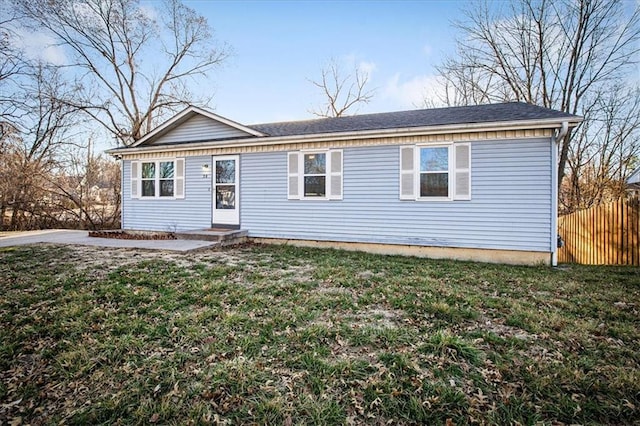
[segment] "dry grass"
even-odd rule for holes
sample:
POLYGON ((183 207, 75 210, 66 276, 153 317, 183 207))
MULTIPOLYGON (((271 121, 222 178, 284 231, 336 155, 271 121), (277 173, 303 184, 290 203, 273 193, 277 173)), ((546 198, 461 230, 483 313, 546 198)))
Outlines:
POLYGON ((531 423, 633 424, 640 416, 640 273, 637 268, 574 267, 559 269, 503 266, 372 255, 325 250, 262 246, 184 254, 101 248, 44 246, 0 249, 0 423, 21 424, 355 424, 531 423))

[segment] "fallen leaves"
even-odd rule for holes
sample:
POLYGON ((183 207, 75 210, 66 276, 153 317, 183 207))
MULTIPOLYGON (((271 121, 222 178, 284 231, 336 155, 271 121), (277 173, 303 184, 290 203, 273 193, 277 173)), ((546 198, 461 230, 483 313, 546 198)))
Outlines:
POLYGON ((0 253, 0 277, 10 277, 1 282, 0 311, 2 339, 0 381, 0 424, 34 424, 67 422, 182 423, 275 423, 279 424, 320 423, 372 424, 423 423, 432 424, 495 423, 497 419, 517 423, 533 417, 552 423, 560 418, 606 422, 636 418, 638 409, 639 353, 635 287, 611 285, 607 292, 591 288, 588 294, 572 283, 570 298, 557 274, 541 269, 527 269, 398 258, 274 247, 183 255, 110 249, 49 247, 24 249, 0 253), (591 298, 610 299, 593 309, 587 311, 591 298))

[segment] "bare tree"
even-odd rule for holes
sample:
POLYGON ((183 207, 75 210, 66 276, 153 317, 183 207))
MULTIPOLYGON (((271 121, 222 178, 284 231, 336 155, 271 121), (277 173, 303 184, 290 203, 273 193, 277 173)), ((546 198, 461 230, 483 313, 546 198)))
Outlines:
POLYGON ((21 105, 20 100, 15 98, 13 89, 18 78, 25 72, 26 64, 23 59, 23 54, 15 44, 15 35, 13 29, 16 19, 13 8, 8 4, 6 0, 0 0, 0 10, 4 11, 0 17, 0 137, 13 126, 15 126, 16 114, 20 109, 21 105))
POLYGON ((495 88, 493 83, 494 75, 483 72, 466 64, 457 62, 463 55, 459 55, 452 58, 446 58, 441 66, 437 67, 440 74, 436 86, 425 88, 422 102, 419 106, 425 108, 435 108, 445 106, 476 105, 486 104, 501 100, 494 92, 495 88))
POLYGON ((64 226, 74 226, 93 230, 109 228, 120 228, 120 196, 121 192, 120 173, 120 164, 112 159, 96 155, 89 149, 82 148, 70 151, 65 157, 66 167, 51 177, 46 188, 47 194, 50 201, 47 210, 51 220, 60 222, 64 226))
POLYGON ((626 194, 626 178, 640 160, 640 89, 630 90, 625 86, 615 85, 608 92, 596 94, 593 105, 585 119, 585 123, 576 134, 568 156, 568 164, 567 178, 561 189, 561 207, 563 211, 570 212, 577 209, 588 208, 594 205, 618 199, 626 194))
POLYGON ((73 95, 75 89, 62 79, 57 68, 36 63, 25 65, 25 70, 14 86, 8 87, 15 101, 13 115, 15 124, 4 123, 1 127, 8 130, 0 133, 2 176, 0 186, 0 208, 2 222, 10 211, 9 227, 14 230, 40 226, 37 220, 47 201, 44 188, 50 180, 52 172, 61 167, 59 156, 66 148, 73 145, 75 128, 79 124, 78 110, 60 99, 73 95))
POLYGON ((311 113, 320 117, 340 117, 346 115, 351 110, 357 113, 357 108, 362 104, 366 104, 370 102, 374 95, 375 90, 371 90, 367 88, 369 81, 369 73, 356 66, 351 72, 345 74, 338 64, 336 60, 331 60, 328 65, 323 68, 321 73, 321 77, 320 81, 308 80, 315 86, 320 89, 326 100, 321 107, 310 110, 311 113))
MULTIPOLYGON (((446 60, 440 68, 441 75, 455 91, 445 102, 459 104, 511 101, 522 101, 589 117, 593 116, 593 108, 597 105, 595 93, 605 93, 610 85, 623 81, 637 63, 640 50, 640 9, 637 5, 619 0, 512 0, 506 9, 496 2, 473 3, 465 12, 466 20, 455 24, 462 34, 457 43, 457 56, 446 60)), ((583 133, 578 129, 567 134, 561 144, 558 169, 559 184, 562 183, 571 147, 583 133)))
POLYGON ((82 109, 106 128, 121 144, 130 145, 152 129, 158 121, 188 104, 207 104, 210 95, 204 93, 194 94, 187 89, 189 81, 203 77, 214 67, 222 63, 229 53, 226 46, 218 47, 206 19, 177 0, 164 0, 160 11, 137 0, 15 0, 19 6, 24 21, 30 23, 36 31, 45 31, 53 35, 69 56, 67 65, 74 73, 81 91, 78 96, 65 100, 70 104, 82 109))
POLYGON ((91 155, 84 157, 87 142, 82 117, 98 122, 122 143, 131 143, 145 134, 166 114, 191 102, 207 102, 207 96, 193 96, 188 89, 189 80, 198 78, 224 59, 227 50, 213 48, 211 29, 203 18, 177 0, 165 0, 161 11, 135 0, 0 0, 4 13, 0 19, 0 156, 0 226, 15 229, 23 229, 53 226, 78 226, 91 228, 117 226, 119 218, 119 171, 117 164, 91 155), (26 23, 34 30, 54 38, 66 55, 54 64, 34 60, 21 49, 18 37, 26 23))

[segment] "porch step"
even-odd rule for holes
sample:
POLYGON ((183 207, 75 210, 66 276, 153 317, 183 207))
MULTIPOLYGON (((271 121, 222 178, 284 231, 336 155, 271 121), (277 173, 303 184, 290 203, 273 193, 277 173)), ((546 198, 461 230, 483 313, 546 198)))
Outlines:
POLYGON ((177 239, 191 240, 210 241, 217 242, 221 245, 239 244, 245 242, 248 234, 247 230, 200 229, 200 230, 187 231, 175 232, 177 239))

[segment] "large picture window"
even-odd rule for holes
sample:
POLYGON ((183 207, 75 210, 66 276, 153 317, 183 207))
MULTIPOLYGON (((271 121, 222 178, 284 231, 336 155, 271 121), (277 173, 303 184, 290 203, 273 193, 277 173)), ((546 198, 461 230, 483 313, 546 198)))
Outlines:
POLYGON ((138 161, 131 161, 131 196, 134 198, 184 198, 184 159, 170 160, 138 161))

